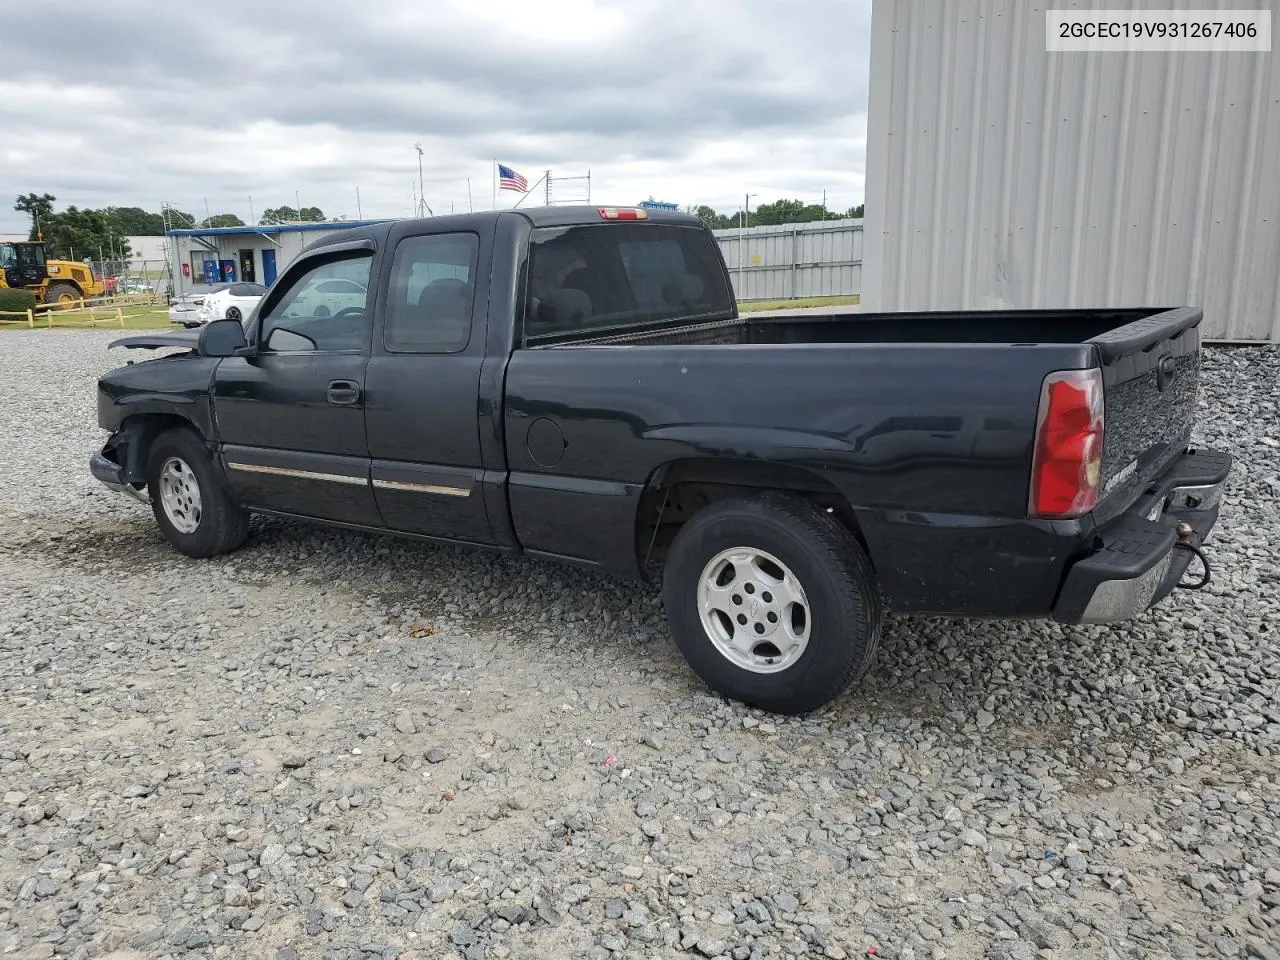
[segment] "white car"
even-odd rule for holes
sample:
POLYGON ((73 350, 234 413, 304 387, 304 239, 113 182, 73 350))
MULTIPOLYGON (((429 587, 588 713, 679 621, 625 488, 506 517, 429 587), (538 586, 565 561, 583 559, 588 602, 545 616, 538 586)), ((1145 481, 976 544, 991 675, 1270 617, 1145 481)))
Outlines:
POLYGON ((194 287, 190 292, 180 297, 170 300, 169 313, 170 322, 188 327, 200 326, 215 319, 244 320, 266 293, 267 288, 261 284, 245 282, 237 282, 194 287))
POLYGON ((326 277, 311 280, 291 298, 290 312, 292 316, 324 317, 336 314, 344 309, 365 307, 368 294, 365 286, 357 281, 341 277, 326 277))

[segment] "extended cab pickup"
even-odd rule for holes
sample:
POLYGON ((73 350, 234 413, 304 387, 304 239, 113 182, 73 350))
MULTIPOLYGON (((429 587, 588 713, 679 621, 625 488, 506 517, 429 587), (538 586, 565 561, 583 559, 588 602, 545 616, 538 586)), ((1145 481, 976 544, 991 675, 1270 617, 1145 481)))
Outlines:
POLYGON ((98 479, 151 504, 163 534, 182 553, 210 557, 243 543, 252 511, 569 561, 622 577, 642 578, 659 569, 670 632, 698 676, 724 695, 779 712, 803 712, 829 701, 869 667, 876 649, 883 606, 894 611, 1095 623, 1135 617, 1178 586, 1214 522, 1231 459, 1225 454, 1189 448, 1200 369, 1199 309, 1118 309, 740 317, 715 239, 691 216, 631 209, 556 207, 392 222, 334 233, 305 250, 243 322, 215 321, 200 331, 125 338, 123 347, 186 349, 112 370, 99 380, 99 423, 111 436, 90 463, 98 479))

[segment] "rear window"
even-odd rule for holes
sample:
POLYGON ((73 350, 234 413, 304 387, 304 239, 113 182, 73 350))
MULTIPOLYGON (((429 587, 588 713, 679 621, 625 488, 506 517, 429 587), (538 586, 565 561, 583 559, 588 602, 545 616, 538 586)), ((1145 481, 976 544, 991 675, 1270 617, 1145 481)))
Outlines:
POLYGON ((619 327, 730 315, 733 306, 716 245, 704 230, 667 225, 611 223, 563 228, 546 228, 535 231, 531 249, 525 313, 525 336, 534 337, 597 332, 619 327))

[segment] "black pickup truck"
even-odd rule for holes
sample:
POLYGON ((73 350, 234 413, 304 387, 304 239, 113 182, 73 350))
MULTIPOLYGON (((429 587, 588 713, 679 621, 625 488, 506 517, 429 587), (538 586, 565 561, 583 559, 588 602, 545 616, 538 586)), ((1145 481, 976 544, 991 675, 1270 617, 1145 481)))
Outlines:
POLYGON ((247 538, 249 513, 264 513, 569 561, 624 578, 660 574, 669 629, 691 666, 715 691, 770 710, 799 713, 828 702, 868 669, 876 650, 883 607, 894 611, 1094 623, 1136 617, 1179 585, 1214 522, 1231 459, 1223 453, 1189 449, 1200 367, 1199 310, 1188 308, 873 314, 755 318, 739 315, 715 240, 694 218, 673 213, 593 206, 537 209, 391 222, 329 234, 291 264, 245 322, 216 321, 200 331, 125 338, 123 347, 186 349, 113 370, 99 379, 98 422, 111 436, 90 462, 95 477, 150 504, 166 538, 187 556, 206 557, 235 549, 247 538))

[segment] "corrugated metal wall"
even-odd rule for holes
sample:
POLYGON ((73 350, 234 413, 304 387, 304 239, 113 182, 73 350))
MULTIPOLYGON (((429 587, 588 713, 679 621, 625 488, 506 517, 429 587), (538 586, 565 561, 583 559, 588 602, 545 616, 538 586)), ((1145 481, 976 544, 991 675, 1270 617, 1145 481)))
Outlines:
POLYGON ((738 300, 766 300, 804 297, 853 295, 861 292, 863 220, 846 219, 750 228, 744 231, 732 229, 714 231, 730 272, 738 300))
MULTIPOLYGON (((1046 4, 1014 0, 874 0, 868 133, 865 310, 1198 305, 1205 310, 1204 336, 1232 340, 1280 340, 1280 66, 1274 53, 1046 53, 1046 4)), ((1269 8, 1258 0, 1165 0, 1152 6, 1180 9, 1269 8)), ((1124 5, 1107 1, 1051 4, 1052 8, 1107 9, 1124 5)))

